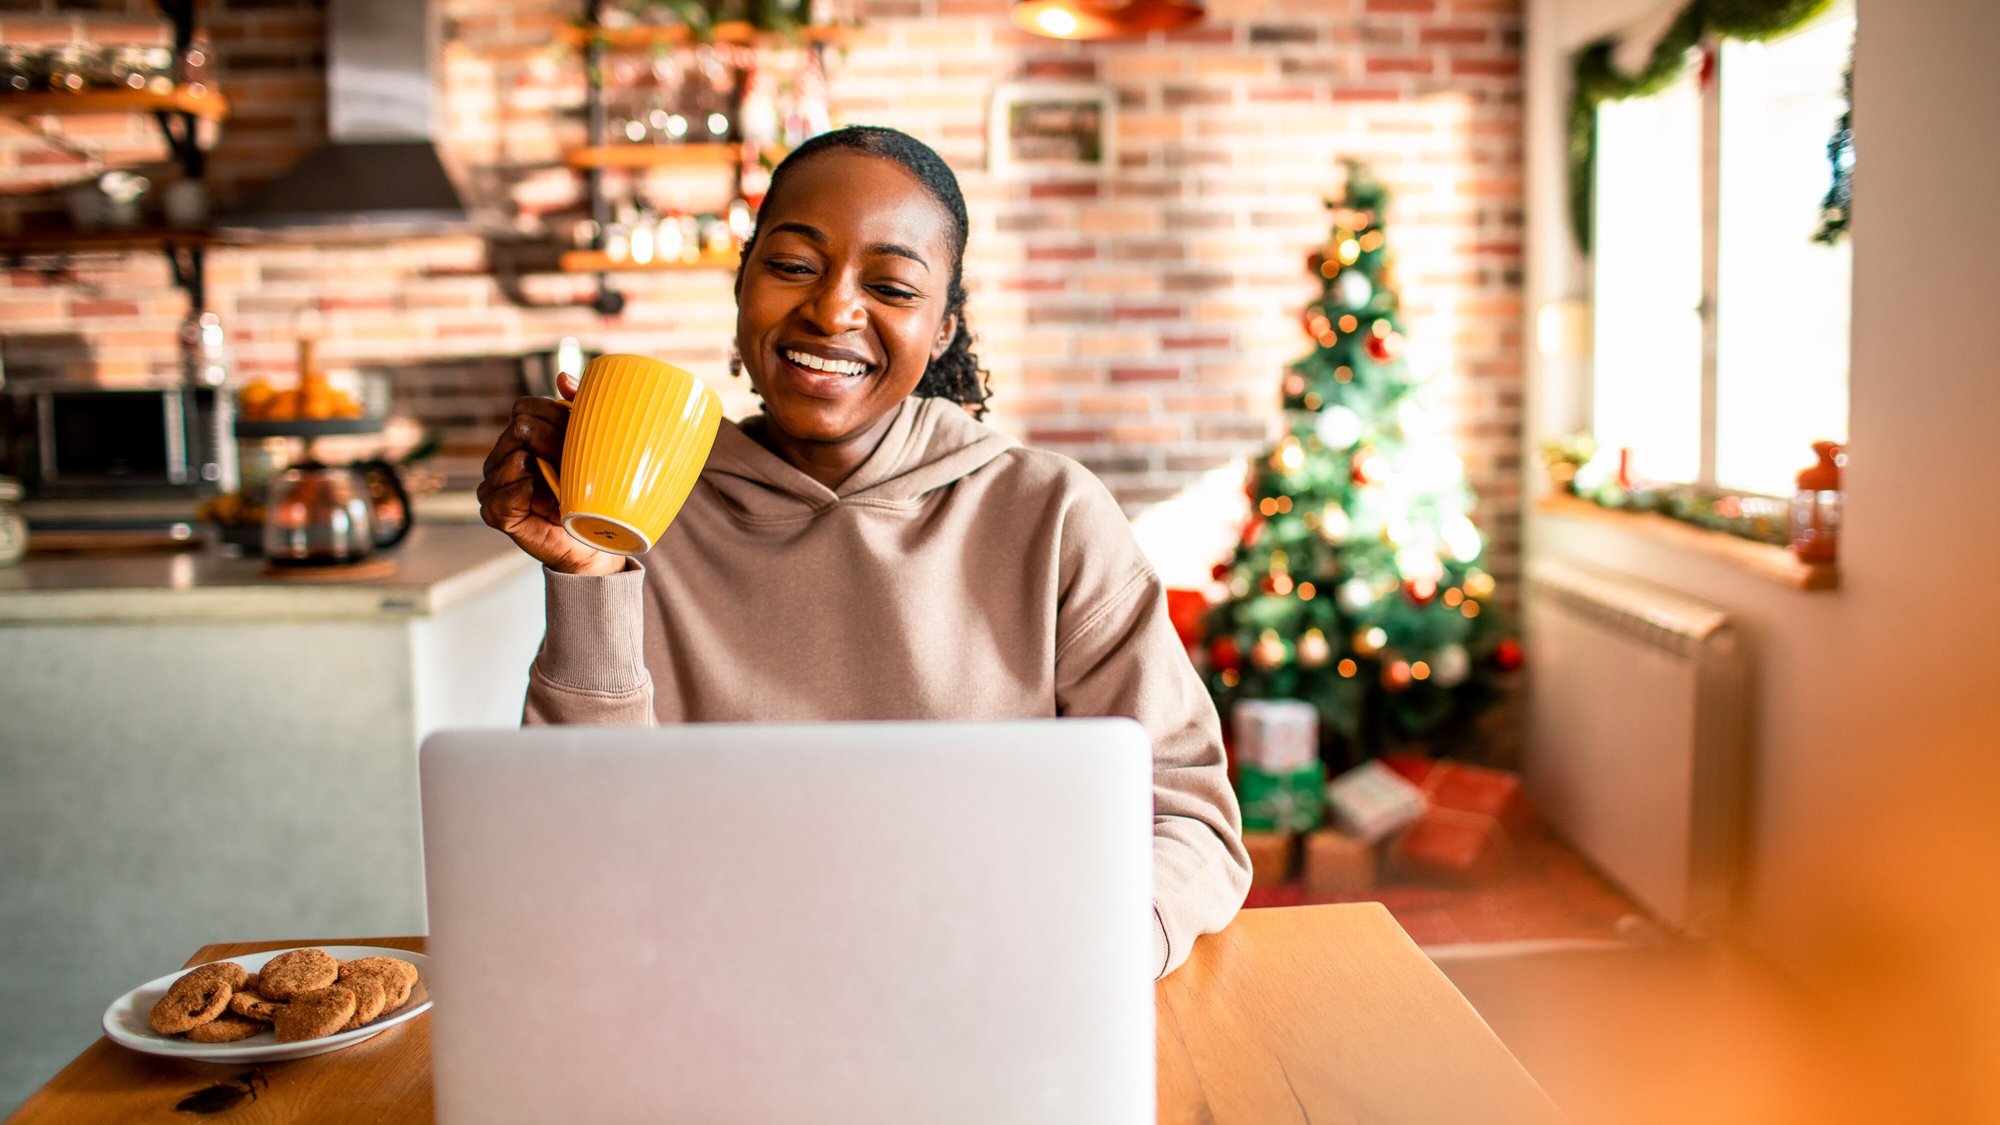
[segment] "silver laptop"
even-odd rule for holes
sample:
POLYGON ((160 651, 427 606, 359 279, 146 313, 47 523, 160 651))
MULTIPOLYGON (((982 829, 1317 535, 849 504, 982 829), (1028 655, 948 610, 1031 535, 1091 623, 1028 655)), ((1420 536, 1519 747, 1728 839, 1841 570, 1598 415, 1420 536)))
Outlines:
POLYGON ((437 1118, 442 1122, 941 1123, 1146 1123, 1155 1116, 1150 743, 1138 724, 1118 718, 1011 722, 680 726, 658 729, 575 727, 439 732, 423 742, 421 771, 437 1118))

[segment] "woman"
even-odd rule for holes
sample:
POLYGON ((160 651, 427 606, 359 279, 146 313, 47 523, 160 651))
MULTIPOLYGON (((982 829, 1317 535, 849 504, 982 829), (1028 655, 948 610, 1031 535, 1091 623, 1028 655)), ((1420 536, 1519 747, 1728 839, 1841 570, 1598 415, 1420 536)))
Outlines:
POLYGON ((481 515, 546 566, 548 630, 529 677, 527 723, 945 719, 1120 715, 1140 720, 1155 742, 1155 915, 1159 975, 1183 962, 1196 935, 1221 929, 1240 907, 1250 876, 1213 707, 1169 624, 1162 588, 1108 490, 1082 467, 1054 453, 1025 448, 975 420, 986 398, 965 318, 962 264, 969 223, 954 174, 929 147, 895 130, 851 127, 806 142, 777 169, 737 277, 736 353, 763 403, 763 414, 722 427, 698 485, 644 565, 580 545, 564 531, 531 457, 559 458, 567 411, 545 399, 523 397, 486 463, 481 515))

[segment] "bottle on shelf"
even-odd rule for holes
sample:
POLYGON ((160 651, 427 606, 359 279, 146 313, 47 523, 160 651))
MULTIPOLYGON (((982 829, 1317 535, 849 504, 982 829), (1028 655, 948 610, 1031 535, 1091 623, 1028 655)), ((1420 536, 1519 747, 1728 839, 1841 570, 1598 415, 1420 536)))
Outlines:
POLYGON ((1837 560, 1839 528, 1841 517, 1841 470, 1847 460, 1843 448, 1836 442, 1822 441, 1812 444, 1819 461, 1798 474, 1790 515, 1790 544, 1794 555, 1803 562, 1831 563, 1837 560))
POLYGON ((628 236, 629 260, 636 265, 648 265, 656 258, 659 215, 649 206, 639 206, 634 213, 628 236))
POLYGON ((196 413, 211 448, 216 450, 212 461, 203 466, 204 476, 221 493, 233 493, 239 488, 239 466, 235 436, 235 406, 233 394, 227 389, 233 367, 225 333, 219 317, 213 312, 191 310, 182 322, 180 338, 183 384, 188 388, 211 392, 197 401, 208 404, 206 410, 196 413))

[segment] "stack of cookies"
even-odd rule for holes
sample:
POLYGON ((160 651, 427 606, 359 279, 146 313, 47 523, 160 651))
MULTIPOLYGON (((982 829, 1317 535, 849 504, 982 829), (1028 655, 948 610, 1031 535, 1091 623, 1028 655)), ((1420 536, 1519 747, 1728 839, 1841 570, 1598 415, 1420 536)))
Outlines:
POLYGON ((260 973, 249 973, 235 962, 218 962, 197 967, 176 980, 151 1011, 150 1024, 154 1031, 203 1043, 224 1043, 245 1039, 271 1028, 280 1042, 296 1042, 356 1029, 403 1007, 418 979, 418 969, 408 961, 381 955, 342 962, 319 948, 286 951, 268 961, 260 973))

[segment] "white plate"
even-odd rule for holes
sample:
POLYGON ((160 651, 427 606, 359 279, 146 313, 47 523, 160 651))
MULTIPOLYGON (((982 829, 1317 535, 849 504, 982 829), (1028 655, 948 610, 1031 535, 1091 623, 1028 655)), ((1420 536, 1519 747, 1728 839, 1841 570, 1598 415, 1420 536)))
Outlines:
MULTIPOLYGON (((210 1045, 154 1032, 149 1023, 152 1008, 174 982, 190 970, 180 969, 138 986, 113 1002, 103 1015, 102 1026, 107 1036, 117 1043, 143 1053, 200 1061, 219 1062, 274 1061, 298 1058, 342 1049, 370 1038, 431 1008, 431 1000, 427 989, 428 961, 424 955, 402 949, 332 945, 302 948, 319 948, 341 961, 371 956, 394 956, 416 965, 421 973, 408 1001, 400 1008, 363 1027, 315 1039, 280 1044, 268 1029, 244 1040, 210 1045)), ((289 950, 277 949, 227 958, 251 972, 259 972, 268 961, 289 950)))

